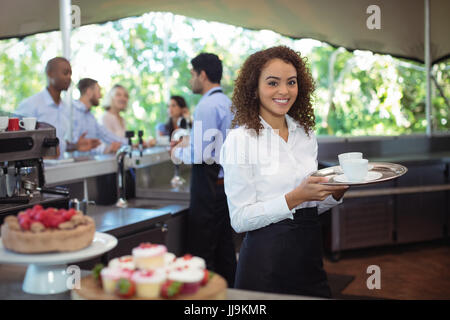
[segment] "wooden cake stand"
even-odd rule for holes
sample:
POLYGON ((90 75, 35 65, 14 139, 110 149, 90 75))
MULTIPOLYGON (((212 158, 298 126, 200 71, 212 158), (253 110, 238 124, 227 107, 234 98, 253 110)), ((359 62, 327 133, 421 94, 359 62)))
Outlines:
MULTIPOLYGON (((171 299, 157 298, 151 300, 222 300, 226 299, 226 295, 227 283, 224 278, 217 274, 215 274, 205 286, 200 288, 195 294, 183 295, 179 295, 171 299)), ((124 300, 116 295, 105 293, 91 274, 90 275, 81 279, 80 289, 73 289, 71 292, 72 299, 77 300, 124 300)), ((147 299, 134 297, 130 300, 149 300, 147 299)))

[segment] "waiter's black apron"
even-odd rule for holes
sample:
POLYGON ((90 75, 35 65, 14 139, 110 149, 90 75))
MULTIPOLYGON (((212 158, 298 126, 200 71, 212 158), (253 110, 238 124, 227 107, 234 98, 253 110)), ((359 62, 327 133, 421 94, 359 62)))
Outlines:
MULTIPOLYGON (((210 165, 203 163, 201 164, 192 164, 190 194, 190 206, 188 218, 188 245, 187 251, 192 254, 202 257, 206 260, 207 268, 222 275, 227 281, 229 287, 233 287, 234 283, 236 268, 236 257, 231 228, 227 202, 223 184, 218 184, 218 175, 222 166, 214 163, 210 165)), ((210 95, 223 91, 217 90, 208 94, 210 95)))
POLYGON ((321 227, 318 216, 317 207, 300 209, 295 212, 293 220, 286 219, 274 224, 247 233, 241 247, 236 274, 235 288, 242 289, 278 293, 313 296, 330 298, 331 294, 326 275, 323 269, 321 227))

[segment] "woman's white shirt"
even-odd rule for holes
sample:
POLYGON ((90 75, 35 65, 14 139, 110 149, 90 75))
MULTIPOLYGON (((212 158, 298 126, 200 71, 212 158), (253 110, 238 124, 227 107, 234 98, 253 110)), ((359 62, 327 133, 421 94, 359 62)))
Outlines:
POLYGON ((221 150, 220 162, 224 170, 224 186, 227 197, 231 224, 234 230, 239 233, 255 230, 288 218, 292 219, 296 209, 317 206, 319 214, 342 202, 342 200, 336 201, 331 195, 323 201, 304 202, 290 211, 286 202, 285 195, 301 184, 304 179, 317 170, 318 166, 317 157, 317 139, 312 131, 308 137, 302 126, 296 123, 294 119, 286 114, 286 120, 289 132, 288 141, 284 141, 270 126, 266 121, 260 117, 264 129, 260 130, 261 135, 257 136, 255 131, 240 127, 229 131, 221 150))

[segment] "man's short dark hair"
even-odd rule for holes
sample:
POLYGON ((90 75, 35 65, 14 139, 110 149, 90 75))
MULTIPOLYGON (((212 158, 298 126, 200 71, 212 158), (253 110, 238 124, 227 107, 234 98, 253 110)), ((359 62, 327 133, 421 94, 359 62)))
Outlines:
POLYGON ((84 78, 79 81, 77 86, 80 92, 80 95, 83 95, 86 91, 88 88, 92 87, 99 82, 95 80, 90 78, 84 78))
POLYGON ((216 83, 220 84, 221 79, 223 70, 222 63, 218 56, 214 54, 210 53, 201 53, 190 61, 192 65, 194 70, 199 74, 203 70, 204 70, 208 78, 212 83, 216 83))
POLYGON ((59 62, 66 62, 70 64, 70 63, 66 58, 62 57, 55 57, 51 59, 47 62, 45 69, 46 74, 49 74, 56 66, 59 62))

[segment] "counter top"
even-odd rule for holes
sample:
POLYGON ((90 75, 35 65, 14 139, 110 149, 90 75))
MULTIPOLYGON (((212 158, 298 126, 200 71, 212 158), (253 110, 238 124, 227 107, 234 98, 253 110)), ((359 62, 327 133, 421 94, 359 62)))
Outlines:
MULTIPOLYGON (((12 265, 0 264, 0 300, 71 300, 71 295, 69 291, 64 293, 45 295, 34 295, 23 292, 22 285, 26 270, 27 267, 22 265, 12 265)), ((244 290, 232 289, 227 289, 227 300, 304 300, 319 299, 319 298, 303 296, 290 295, 256 292, 244 290)), ((82 270, 81 275, 84 276, 90 274, 90 271, 82 270)))
POLYGON ((125 208, 120 208, 113 206, 90 205, 87 214, 95 220, 97 231, 111 234, 118 237, 148 229, 155 224, 163 222, 171 218, 171 216, 188 209, 189 204, 184 201, 161 200, 141 199, 130 199, 128 202, 129 207, 125 208))
MULTIPOLYGON (((109 154, 88 155, 80 153, 71 158, 58 160, 44 160, 46 185, 52 185, 66 183, 92 177, 113 173, 117 172, 117 164, 115 155, 109 154)), ((126 166, 129 168, 140 168, 170 160, 170 156, 166 147, 160 146, 156 146, 144 150, 142 158, 137 150, 133 150, 132 158, 126 158, 126 166)))

